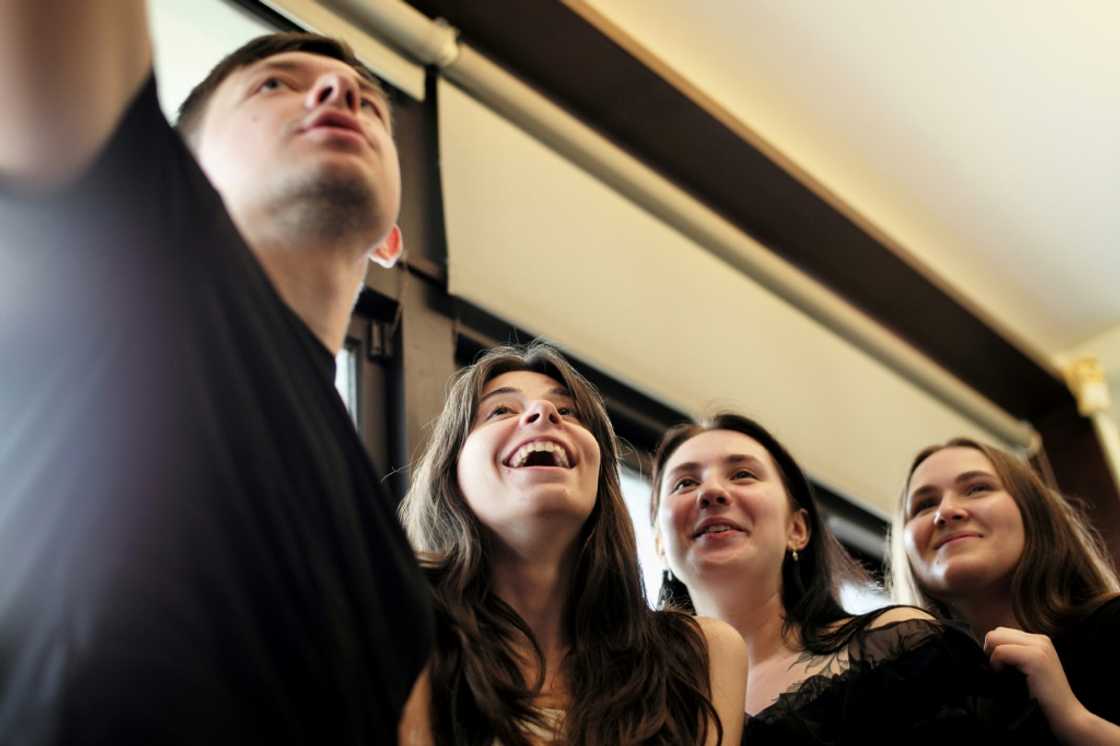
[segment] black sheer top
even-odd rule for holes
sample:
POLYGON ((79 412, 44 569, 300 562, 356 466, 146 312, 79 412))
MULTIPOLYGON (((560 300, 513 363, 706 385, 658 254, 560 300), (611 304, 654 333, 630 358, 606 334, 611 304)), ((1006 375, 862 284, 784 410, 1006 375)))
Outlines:
POLYGON ((769 744, 861 744, 882 743, 947 745, 1052 742, 1036 704, 1029 697, 1023 677, 1016 672, 993 672, 980 646, 962 629, 935 621, 911 619, 870 629, 884 609, 852 618, 841 631, 836 654, 814 657, 813 673, 745 723, 742 743, 757 746, 769 744))
POLYGON ((1071 687, 1078 700, 1092 713, 1113 723, 1120 724, 1120 698, 1116 692, 1116 683, 1111 677, 1120 667, 1120 595, 1101 605, 1082 619, 1066 627, 1053 641, 1071 687))

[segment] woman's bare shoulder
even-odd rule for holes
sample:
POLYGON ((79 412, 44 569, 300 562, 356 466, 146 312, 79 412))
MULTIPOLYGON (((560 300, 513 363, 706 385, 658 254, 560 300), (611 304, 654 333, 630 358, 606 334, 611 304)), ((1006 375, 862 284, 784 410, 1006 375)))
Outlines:
POLYGON ((696 616, 695 620, 707 641, 710 648, 717 647, 737 647, 742 645, 745 651, 745 643, 737 630, 729 624, 719 619, 710 617, 696 616))

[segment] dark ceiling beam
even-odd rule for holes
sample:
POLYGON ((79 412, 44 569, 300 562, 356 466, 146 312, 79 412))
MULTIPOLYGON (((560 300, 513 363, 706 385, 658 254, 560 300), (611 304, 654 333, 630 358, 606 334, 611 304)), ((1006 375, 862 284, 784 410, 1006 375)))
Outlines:
POLYGON ((706 203, 772 251, 825 284, 1010 413, 1032 421, 1073 405, 1072 397, 1060 379, 947 289, 921 271, 884 237, 750 133, 585 6, 541 0, 409 0, 413 6, 432 17, 443 17, 463 32, 464 39, 706 203))

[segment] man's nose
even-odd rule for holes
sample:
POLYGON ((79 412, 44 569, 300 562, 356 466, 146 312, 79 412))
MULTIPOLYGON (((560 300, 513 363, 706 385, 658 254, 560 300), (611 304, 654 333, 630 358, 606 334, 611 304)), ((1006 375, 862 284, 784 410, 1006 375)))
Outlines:
POLYGON ((314 108, 325 105, 337 106, 353 113, 357 113, 360 107, 360 94, 356 85, 349 77, 336 72, 324 74, 317 79, 315 84, 309 92, 307 103, 308 108, 314 108))

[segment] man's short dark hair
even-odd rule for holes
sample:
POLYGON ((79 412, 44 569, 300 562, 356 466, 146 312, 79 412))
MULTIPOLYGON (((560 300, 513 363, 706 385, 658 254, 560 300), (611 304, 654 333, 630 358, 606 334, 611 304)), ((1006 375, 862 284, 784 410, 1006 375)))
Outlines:
POLYGON ((297 32, 282 32, 257 37, 225 57, 210 72, 207 77, 194 88, 180 106, 177 119, 176 128, 189 143, 193 141, 212 95, 227 77, 237 69, 248 66, 268 57, 291 52, 302 52, 324 56, 341 61, 355 69, 365 79, 382 91, 381 84, 355 56, 350 46, 344 41, 316 34, 297 32))

